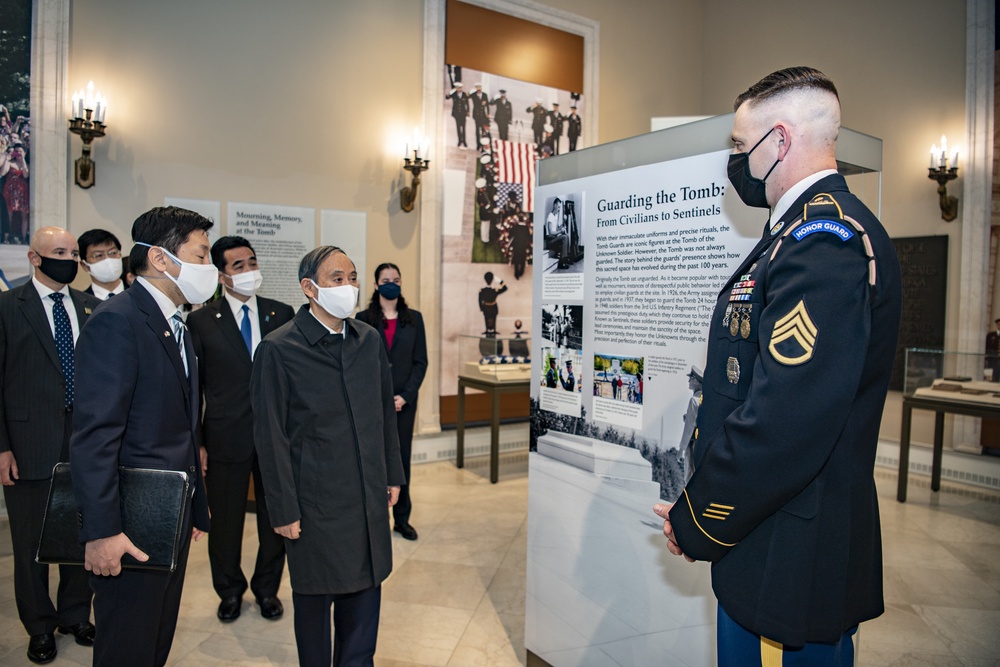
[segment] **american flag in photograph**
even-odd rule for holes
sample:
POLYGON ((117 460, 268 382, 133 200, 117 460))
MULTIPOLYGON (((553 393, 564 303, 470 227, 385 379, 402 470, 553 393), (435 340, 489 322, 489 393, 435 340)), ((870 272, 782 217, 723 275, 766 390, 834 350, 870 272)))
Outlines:
POLYGON ((536 160, 535 143, 521 143, 495 139, 493 143, 494 158, 497 166, 497 180, 501 182, 522 184, 524 188, 524 211, 533 212, 533 204, 536 160))

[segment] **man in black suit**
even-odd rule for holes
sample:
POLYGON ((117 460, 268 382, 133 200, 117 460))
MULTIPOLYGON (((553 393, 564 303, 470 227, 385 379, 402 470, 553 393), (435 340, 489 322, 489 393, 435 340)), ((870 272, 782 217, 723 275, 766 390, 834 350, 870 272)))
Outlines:
POLYGON ((509 127, 512 121, 512 106, 506 95, 506 89, 499 89, 500 96, 489 103, 496 107, 494 114, 494 120, 498 129, 499 138, 504 141, 508 140, 508 135, 509 127))
POLYGON ((254 573, 249 584, 264 618, 277 619, 283 614, 283 606, 277 595, 283 573, 285 553, 283 538, 275 533, 271 526, 253 439, 253 426, 250 396, 250 382, 253 353, 263 337, 293 318, 294 312, 290 305, 255 295, 262 281, 254 250, 246 239, 236 236, 225 236, 216 241, 211 250, 212 261, 219 270, 225 290, 223 297, 192 313, 187 320, 198 361, 205 408, 201 423, 201 451, 213 524, 208 544, 209 560, 215 589, 221 599, 217 614, 221 621, 231 622, 240 616, 243 595, 249 585, 241 567, 241 555, 249 480, 252 474, 255 494, 258 547, 254 573))
POLYGON ((77 501, 81 540, 86 543, 85 562, 94 596, 95 622, 100 628, 95 641, 94 666, 165 665, 175 630, 191 537, 198 540, 210 525, 196 439, 200 399, 197 362, 192 343, 180 317, 181 304, 205 302, 218 284, 218 270, 211 265, 207 231, 213 223, 194 212, 174 207, 157 207, 143 214, 133 223, 130 268, 138 276, 127 292, 104 303, 86 325, 77 347, 78 397, 71 448, 73 486, 77 501), (182 541, 175 571, 122 569, 122 556, 127 554, 141 562, 149 559, 122 531, 119 492, 119 465, 186 472, 190 479, 192 496, 183 520, 182 541))
POLYGON ((14 591, 19 617, 30 637, 28 656, 34 663, 47 663, 56 657, 55 630, 75 635, 77 643, 87 646, 93 645, 94 627, 90 622, 91 595, 85 570, 78 566, 60 565, 60 580, 55 607, 49 596, 49 566, 34 563, 54 464, 69 460, 69 443, 76 393, 74 389, 74 344, 93 309, 101 302, 67 286, 76 276, 78 265, 78 241, 65 229, 44 226, 32 236, 28 258, 35 270, 31 280, 0 295, 0 474, 10 524, 14 571, 14 591))
POLYGON ((126 287, 123 280, 123 264, 120 242, 114 234, 102 229, 93 229, 82 234, 79 239, 80 258, 84 269, 90 276, 92 284, 84 291, 102 301, 122 292, 126 287))

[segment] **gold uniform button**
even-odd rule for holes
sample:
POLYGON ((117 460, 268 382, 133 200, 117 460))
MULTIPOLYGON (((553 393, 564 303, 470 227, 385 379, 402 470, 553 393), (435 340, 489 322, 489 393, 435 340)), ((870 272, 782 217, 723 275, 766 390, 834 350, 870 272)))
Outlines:
POLYGON ((694 437, 696 441, 698 438, 699 432, 698 428, 696 428, 694 433, 694 437))

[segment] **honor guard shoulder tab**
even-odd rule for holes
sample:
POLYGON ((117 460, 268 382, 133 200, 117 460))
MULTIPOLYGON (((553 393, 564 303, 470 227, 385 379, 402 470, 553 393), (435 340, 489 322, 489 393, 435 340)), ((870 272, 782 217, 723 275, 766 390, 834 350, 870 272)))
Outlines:
POLYGON ((844 215, 840 204, 829 193, 820 193, 804 205, 802 217, 795 220, 784 232, 775 244, 768 261, 773 260, 786 237, 790 235, 798 242, 815 233, 827 233, 835 235, 843 242, 847 242, 857 234, 861 238, 865 254, 868 260, 869 274, 868 278, 869 286, 874 288, 876 280, 876 262, 870 240, 862 225, 849 216, 844 215))

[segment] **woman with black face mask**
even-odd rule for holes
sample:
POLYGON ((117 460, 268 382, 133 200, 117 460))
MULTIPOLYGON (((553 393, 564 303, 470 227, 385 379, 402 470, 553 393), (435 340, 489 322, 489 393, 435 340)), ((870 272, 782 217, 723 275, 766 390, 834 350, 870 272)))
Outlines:
POLYGON ((374 271, 376 287, 367 309, 358 313, 355 318, 378 329, 386 346, 391 364, 400 450, 407 483, 401 486, 398 503, 393 507, 394 530, 409 540, 417 540, 418 534, 409 522, 412 506, 409 489, 411 450, 419 388, 424 378, 428 363, 425 331, 421 314, 408 306, 401 292, 401 277, 399 267, 391 263, 382 263, 374 271))

